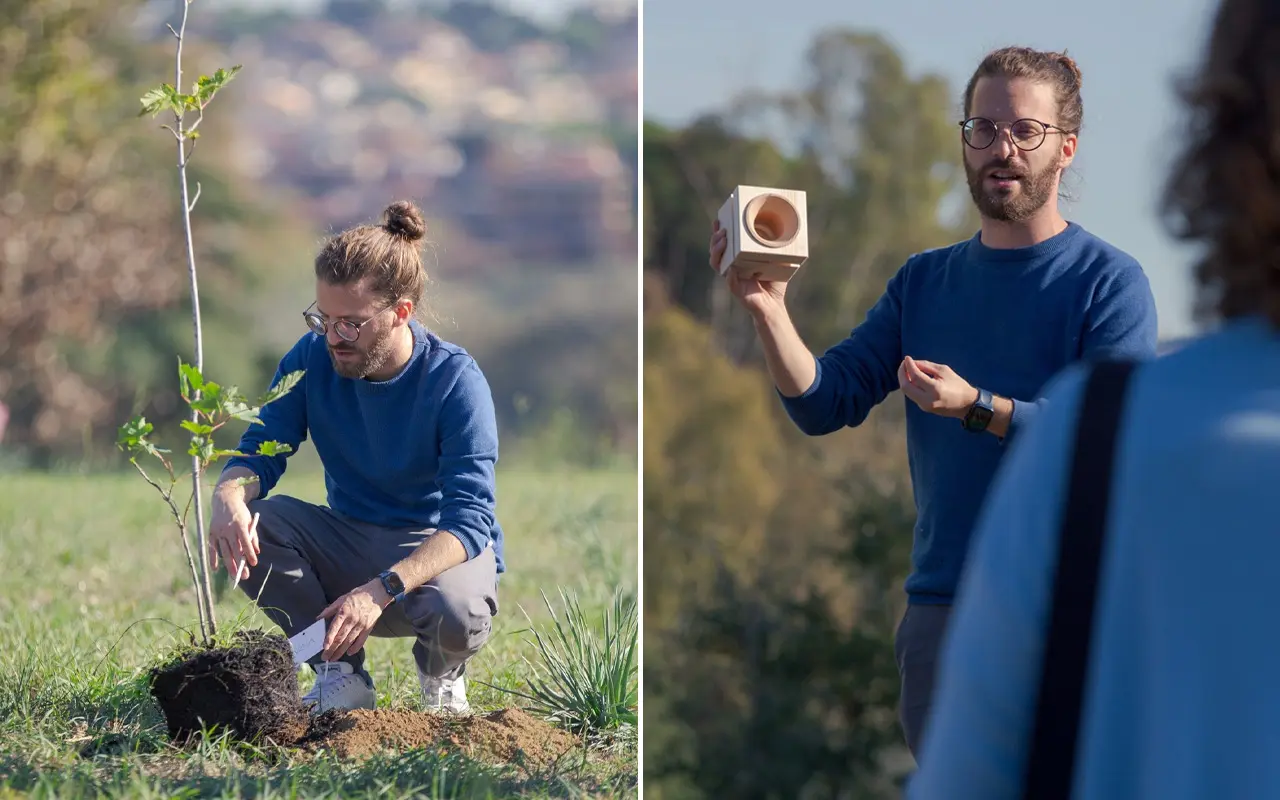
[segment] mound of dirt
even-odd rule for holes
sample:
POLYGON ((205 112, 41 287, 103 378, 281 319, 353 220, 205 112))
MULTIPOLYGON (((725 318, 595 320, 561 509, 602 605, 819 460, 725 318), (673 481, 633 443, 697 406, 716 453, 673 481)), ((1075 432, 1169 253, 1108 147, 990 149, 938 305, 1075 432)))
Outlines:
POLYGON ((182 741, 200 732, 202 725, 228 728, 237 738, 290 744, 305 736, 310 716, 301 704, 291 649, 285 637, 259 630, 239 631, 233 645, 225 648, 196 648, 153 670, 150 676, 150 690, 163 712, 172 739, 182 741))
POLYGON ((548 765, 580 744, 575 737, 514 707, 471 717, 451 718, 409 711, 378 710, 330 711, 313 718, 310 731, 297 743, 309 751, 325 750, 344 758, 365 756, 384 749, 402 749, 437 745, 458 750, 477 759, 507 763, 515 761, 522 756, 526 761, 548 765))

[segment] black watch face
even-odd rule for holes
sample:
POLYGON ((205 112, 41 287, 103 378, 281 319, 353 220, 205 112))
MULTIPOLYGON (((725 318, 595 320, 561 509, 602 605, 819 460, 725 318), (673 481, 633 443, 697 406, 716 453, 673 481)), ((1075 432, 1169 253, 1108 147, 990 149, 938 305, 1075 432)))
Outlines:
POLYGON ((966 426, 971 430, 985 430, 993 416, 993 410, 979 406, 975 406, 971 411, 966 426))
POLYGON ((385 582, 392 595, 398 595, 404 593, 404 586, 402 581, 398 575, 394 572, 390 572, 386 575, 385 582))

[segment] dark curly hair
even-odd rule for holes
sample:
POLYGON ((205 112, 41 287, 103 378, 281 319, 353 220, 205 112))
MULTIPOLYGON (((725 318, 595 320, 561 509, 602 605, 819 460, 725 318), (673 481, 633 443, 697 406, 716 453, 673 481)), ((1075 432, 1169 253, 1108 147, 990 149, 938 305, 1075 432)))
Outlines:
POLYGON ((1190 115, 1186 140, 1165 188, 1161 211, 1171 232, 1176 238, 1201 244, 1205 252, 1196 265, 1197 317, 1229 319, 1257 315, 1265 316, 1273 327, 1280 328, 1280 0, 1225 0, 1219 6, 1203 58, 1196 71, 1181 83, 1178 92, 1190 115))

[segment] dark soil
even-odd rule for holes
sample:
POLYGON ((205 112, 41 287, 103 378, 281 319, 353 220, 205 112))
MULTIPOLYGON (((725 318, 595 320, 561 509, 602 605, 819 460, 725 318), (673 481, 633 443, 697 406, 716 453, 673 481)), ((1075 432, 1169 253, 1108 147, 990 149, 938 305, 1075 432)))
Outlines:
POLYGON ((195 648, 151 672, 151 691, 163 713, 172 739, 181 743, 200 733, 202 726, 227 728, 237 739, 297 747, 310 752, 326 751, 344 758, 358 758, 383 750, 439 746, 490 762, 507 763, 521 760, 547 765, 579 746, 578 738, 519 709, 505 709, 487 714, 456 718, 402 710, 330 711, 311 718, 301 703, 289 642, 281 635, 252 630, 238 633, 235 645, 227 648, 195 648))
POLYGON ((259 630, 237 632, 235 645, 225 648, 201 648, 185 653, 151 672, 150 688, 164 715, 171 738, 181 742, 200 732, 202 726, 227 728, 240 740, 288 744, 297 741, 306 731, 310 717, 301 703, 291 649, 286 638, 259 630))
POLYGON ((490 762, 510 763, 521 759, 540 764, 550 764, 580 745, 576 737, 515 708, 470 717, 452 718, 408 711, 380 710, 329 711, 316 717, 309 731, 297 744, 310 751, 324 750, 345 758, 361 757, 386 749, 405 749, 436 745, 460 751, 469 756, 490 762))

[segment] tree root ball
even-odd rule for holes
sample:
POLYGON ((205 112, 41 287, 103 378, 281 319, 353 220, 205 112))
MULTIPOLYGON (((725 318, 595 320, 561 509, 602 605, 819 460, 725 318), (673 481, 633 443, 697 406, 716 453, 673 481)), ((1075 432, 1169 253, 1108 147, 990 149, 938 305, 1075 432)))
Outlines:
POLYGON ((245 741, 273 742, 280 745, 292 744, 304 735, 310 719, 299 698, 297 675, 288 641, 283 636, 258 630, 237 632, 229 647, 210 648, 198 647, 181 653, 168 662, 153 669, 150 674, 150 689, 164 716, 172 740, 183 741, 200 734, 203 727, 228 729, 236 738, 245 741))

